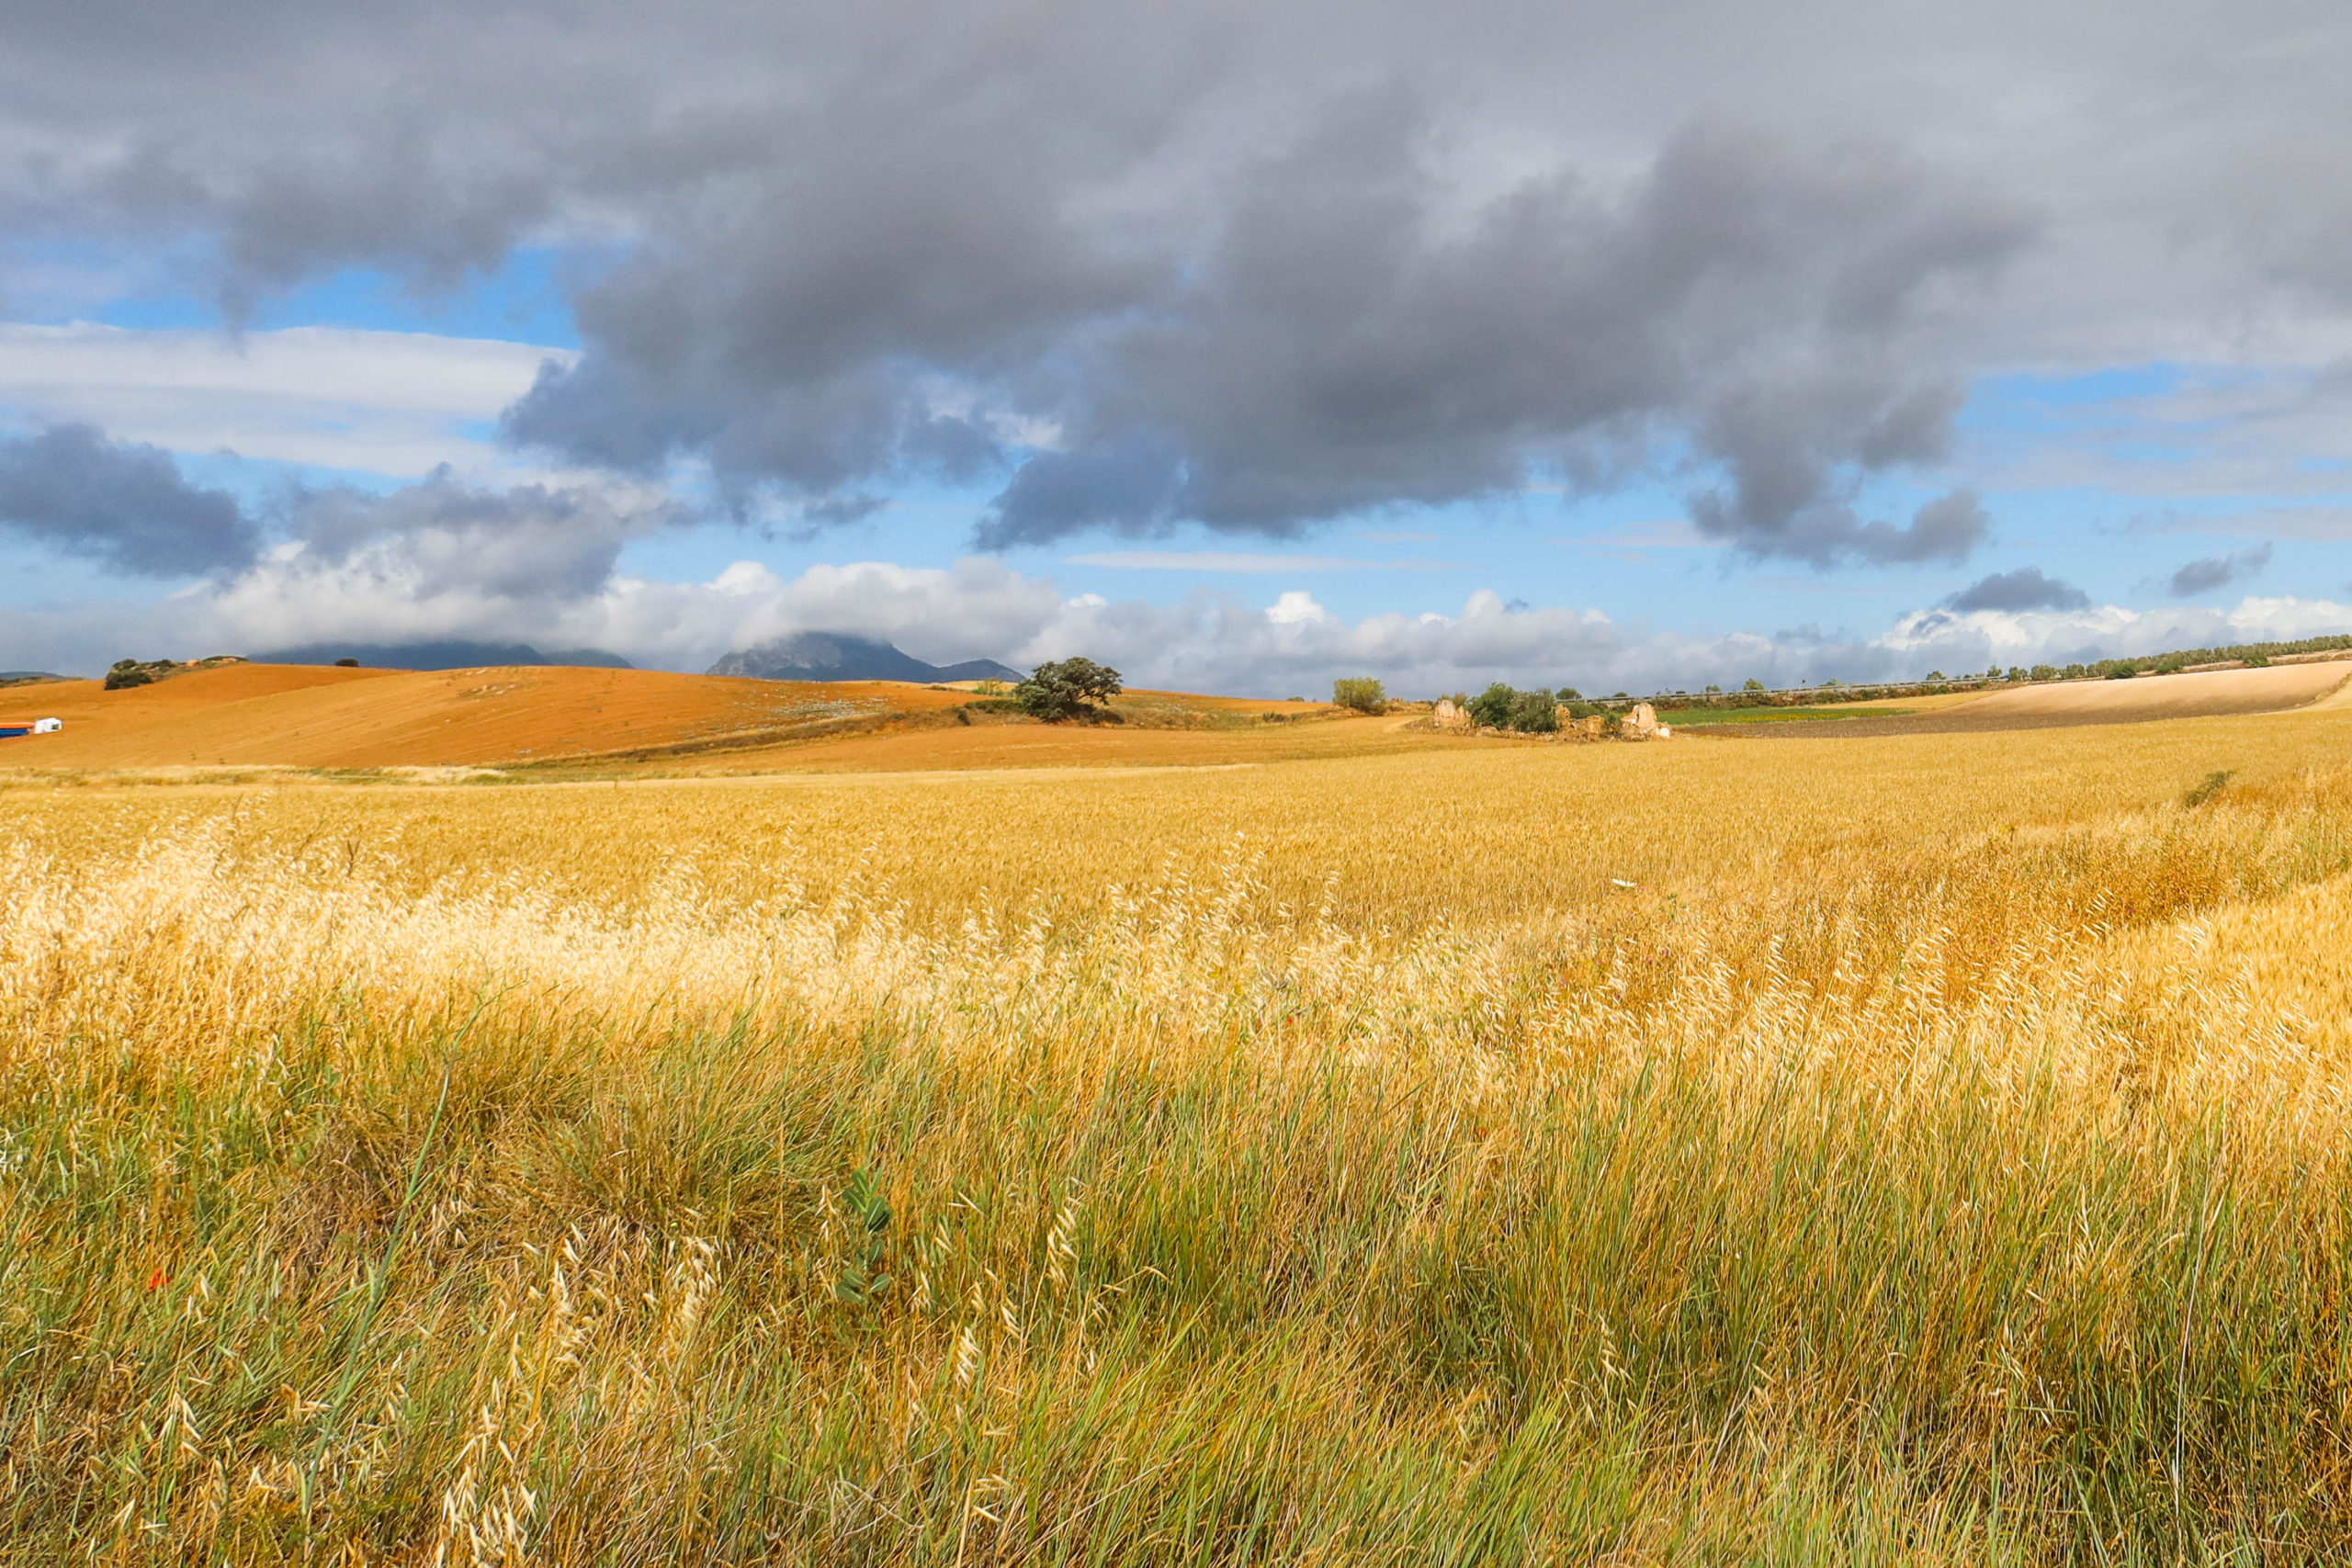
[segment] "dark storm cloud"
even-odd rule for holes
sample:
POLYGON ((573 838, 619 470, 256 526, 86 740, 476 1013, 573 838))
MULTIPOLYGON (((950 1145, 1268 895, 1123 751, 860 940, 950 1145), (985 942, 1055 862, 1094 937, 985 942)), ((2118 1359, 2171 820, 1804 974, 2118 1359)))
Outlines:
POLYGON ((2182 566, 2171 575, 2166 585, 2174 597, 2185 598, 2218 589, 2258 573, 2268 566, 2274 547, 2266 542, 2224 555, 2196 559, 2182 566))
POLYGON ((1782 512, 1749 510, 1742 503, 1730 506, 1712 492, 1692 498, 1692 519, 1702 533, 1730 539, 1740 550, 1757 558, 1778 557, 1803 561, 1820 570, 1849 562, 1882 566, 1934 562, 1956 564, 1965 560, 1990 535, 1990 519, 1973 491, 1958 490, 1919 506, 1906 525, 1864 519, 1851 503, 1816 496, 1782 512))
POLYGON ((0 0, 0 251, 92 243, 201 269, 230 313, 352 266, 434 288, 496 266, 520 243, 615 261, 577 298, 585 356, 549 372, 505 421, 514 441, 571 460, 654 475, 680 458, 707 463, 746 515, 770 496, 812 525, 846 518, 913 476, 1005 479, 982 541, 1035 544, 1090 527, 1146 534, 1180 521, 1281 535, 1345 513, 1664 475, 1690 490, 1700 526, 1748 554, 1828 566, 1962 558, 1987 531, 1983 510, 1961 490, 1902 520, 1869 515, 1875 476, 1951 466, 1954 409, 1982 368, 2129 348, 2138 363, 2237 310, 2248 277, 2339 299, 2345 28, 2178 0, 1896 8, 1818 0, 1760 7, 1723 0, 1474 0, 1465 9, 1315 0, 799 6, 228 0, 200 8, 0 0), (1987 113, 1992 103, 2065 105, 2063 114, 1987 113))
MULTIPOLYGON (((464 485, 445 468, 418 483, 378 493, 346 487, 299 488, 284 493, 267 513, 299 548, 278 567, 307 574, 352 568, 395 576, 426 592, 474 590, 513 598, 562 600, 593 594, 606 583, 624 544, 680 521, 686 514, 674 504, 637 502, 601 490, 526 485, 494 491, 464 485)), ((0 526, 62 553, 95 558, 117 572, 156 579, 212 574, 227 581, 261 565, 265 528, 229 493, 189 484, 169 453, 144 444, 113 441, 94 425, 74 423, 0 444, 0 526)))
POLYGON ((1940 457, 1960 391, 1906 362, 1905 334, 1922 292, 1987 273, 2025 242, 2030 225, 2018 209, 1883 152, 1849 149, 1813 161, 1735 127, 1704 127, 1679 135, 1629 195, 1602 191, 1567 165, 1532 176, 1465 215, 1453 211, 1425 115, 1404 95, 1364 95, 1236 186, 1215 244, 1189 264, 1180 251, 1136 254, 1074 226, 1037 172, 974 137, 951 154, 934 139, 856 152, 850 167, 795 172, 618 271, 582 301, 588 352, 575 367, 550 367, 505 422, 513 439, 576 460, 653 472, 678 456, 707 457, 728 486, 818 498, 900 474, 1014 467, 978 538, 988 547, 1040 543, 1091 527, 1146 534, 1182 521, 1274 536, 1362 510, 1506 493, 1540 476, 1597 486, 1657 435, 1690 429, 1703 458, 1731 470, 1731 499, 1709 506, 1706 525, 1760 555, 1888 560, 1949 558, 1962 536, 1940 512, 1910 530, 1831 518, 1844 476, 1940 457), (1049 449, 1021 452, 1001 425, 1019 418, 1059 430, 1049 449), (1002 414, 1000 425, 938 407, 944 387, 1002 414))
POLYGON ((1989 574, 1945 600, 1946 606, 1958 612, 1988 611, 2074 610, 2089 606, 2089 595, 2068 582, 2044 575, 2038 567, 2024 567, 2008 572, 1989 574))
POLYGON ((1709 126, 1678 136, 1631 195, 1604 194, 1566 166, 1530 178, 1464 217, 1451 211, 1425 120, 1409 99, 1363 96, 1238 186, 1216 243, 1189 266, 1179 254, 1135 255, 1072 226, 1036 174, 974 140, 952 157, 934 143, 859 151, 856 168, 791 174, 660 252, 642 254, 582 300, 588 354, 573 367, 550 366, 505 422, 512 438, 574 460, 654 472, 678 456, 707 457, 726 485, 817 499, 888 476, 1018 462, 979 537, 989 547, 1044 542, 1091 526, 1146 533, 1182 521, 1275 536, 1364 509, 1491 495, 1553 473, 1589 485, 1653 435, 1690 429, 1702 457, 1731 470, 1732 496, 1708 509, 1706 525, 1758 554, 1891 560, 1948 558, 1964 535, 1945 508, 1908 530, 1831 518, 1844 476, 1940 457, 1959 391, 1906 362, 1905 333, 1922 292, 1992 270, 2028 236, 2020 210, 1883 153, 1849 151, 1812 163, 1744 130, 1709 126), (943 392, 1059 430, 1052 448, 1016 457, 1003 430, 940 405, 943 392))
POLYGON ((603 491, 526 484, 497 491, 466 486, 444 468, 419 483, 379 494, 344 487, 296 491, 284 506, 288 531, 302 545, 298 569, 308 573, 352 567, 395 573, 422 594, 470 589, 505 598, 560 600, 592 595, 607 582, 623 545, 679 519, 675 507, 629 505, 603 491))
POLYGON ((253 561, 261 533, 230 493, 188 484, 170 453, 148 445, 109 441, 99 429, 85 423, 65 423, 30 436, 0 441, 0 525, 57 550, 98 560, 117 572, 152 578, 175 578, 239 568, 253 561))
POLYGON ((981 536, 990 545, 1039 542, 1094 525, 1136 531, 1181 520, 1275 535, 1353 512, 1402 503, 1437 504, 1516 490, 1535 476, 1597 487, 1652 436, 1688 433, 1703 458, 1732 468, 1736 499, 1710 513, 1713 527, 1760 554, 1863 553, 1861 524, 1845 547, 1782 538, 1849 467, 1886 468, 1941 455, 1957 392, 1910 369, 1901 352, 1914 299, 1942 281, 1984 274, 2024 242, 2030 225, 2019 210, 1883 153, 1849 149, 1808 159, 1741 128, 1705 125, 1677 135, 1629 193, 1603 192, 1574 167, 1552 167, 1463 215, 1435 164, 1430 130, 1410 102, 1385 94, 1353 103, 1242 188, 1219 245, 1195 277, 1142 326, 1118 335, 1058 405, 1065 447, 1029 458, 981 536))

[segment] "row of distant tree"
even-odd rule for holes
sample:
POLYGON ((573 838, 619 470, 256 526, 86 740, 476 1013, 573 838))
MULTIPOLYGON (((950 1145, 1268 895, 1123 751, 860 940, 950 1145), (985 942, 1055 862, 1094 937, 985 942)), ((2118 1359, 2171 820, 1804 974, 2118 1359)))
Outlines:
MULTIPOLYGON (((2197 665, 2234 662, 2259 667, 2285 655, 2352 649, 2352 636, 2328 636, 2303 639, 2178 650, 2131 658, 2026 667, 1993 665, 1981 675, 1949 676, 1936 670, 1919 681, 1847 686, 1833 679, 1813 687, 1773 689, 1752 678, 1732 691, 1712 683, 1695 694, 1679 689, 1637 699, 1623 692, 1589 699, 1574 687, 1519 689, 1498 682, 1476 696, 1454 693, 1451 699, 1482 727, 1540 733, 1557 730, 1562 709, 1574 720, 1597 715, 1612 719, 1637 700, 1671 711, 1799 705, 1830 693, 1846 701, 1880 700, 2000 683, 2128 678, 2143 672, 2168 673, 2197 665)), ((1004 705, 1049 723, 1094 716, 1125 688, 1119 671, 1082 657, 1042 664, 1012 690, 1004 705)), ((1391 701, 1379 679, 1354 676, 1335 681, 1332 700, 1339 706, 1373 715, 1387 712, 1391 701)), ((109 678, 139 681, 143 675, 126 660, 109 678)))
MULTIPOLYGON (((1637 701, 1648 701, 1661 710, 1711 710, 1802 705, 1832 693, 1840 701, 1883 700, 1999 684, 2133 677, 2143 673, 2170 673, 2195 666, 2234 662, 2258 668, 2287 655, 2352 649, 2352 635, 2333 635, 2302 639, 2185 649, 2133 657, 2055 664, 1990 666, 1984 673, 1952 676, 1935 670, 1919 681, 1849 685, 1832 679, 1812 687, 1770 688, 1754 678, 1731 690, 1711 683, 1696 693, 1678 689, 1637 698, 1623 691, 1588 699, 1574 687, 1521 690, 1498 682, 1476 697, 1455 693, 1451 697, 1484 727, 1538 732, 1557 728, 1558 708, 1566 707, 1571 717, 1621 714, 1637 701)), ((1333 704, 1362 712, 1382 714, 1391 705, 1381 681, 1362 677, 1334 682, 1333 704)))

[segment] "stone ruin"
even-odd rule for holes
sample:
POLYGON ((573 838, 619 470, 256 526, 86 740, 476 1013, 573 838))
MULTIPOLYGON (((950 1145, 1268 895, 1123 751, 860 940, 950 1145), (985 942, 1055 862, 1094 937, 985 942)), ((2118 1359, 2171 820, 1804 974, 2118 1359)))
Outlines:
MULTIPOLYGON (((1653 706, 1647 703, 1638 703, 1621 720, 1614 732, 1623 739, 1640 740, 1672 739, 1672 728, 1659 721, 1653 706)), ((1579 719, 1571 717, 1565 704, 1556 709, 1560 720, 1557 739, 1598 740, 1607 738, 1612 731, 1607 716, 1596 714, 1579 719)), ((1442 697, 1435 704, 1427 725, 1433 729, 1466 734, 1479 728, 1466 705, 1442 697)))
POLYGON ((1672 738, 1671 728, 1660 723, 1652 705, 1645 702, 1635 704, 1623 721, 1623 732, 1628 739, 1665 739, 1672 738))

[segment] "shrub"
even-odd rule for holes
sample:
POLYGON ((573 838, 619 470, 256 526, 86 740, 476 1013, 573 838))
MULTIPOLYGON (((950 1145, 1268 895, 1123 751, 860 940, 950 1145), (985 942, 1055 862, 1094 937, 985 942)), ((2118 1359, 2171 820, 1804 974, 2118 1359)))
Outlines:
POLYGON ((2030 673, 2030 680, 2037 682, 2047 682, 2057 679, 2060 673, 2057 667, 2044 663, 2032 667, 2030 673))
POLYGON ((1581 693, 1572 686, 1561 686, 1555 694, 1558 701, 1565 704, 1572 704, 1581 700, 1581 693))
POLYGON ((1558 730, 1557 705, 1553 695, 1544 690, 1530 690, 1514 693, 1508 712, 1508 725, 1511 729, 1523 733, 1551 733, 1558 730))
POLYGON ((103 682, 103 690, 113 691, 146 685, 153 682, 155 677, 152 669, 134 660, 126 659, 118 661, 110 668, 103 682))
POLYGON ((345 657, 337 659, 334 662, 334 667, 343 668, 359 668, 359 660, 355 657, 345 657))
POLYGON ((1332 701, 1335 705, 1366 714, 1381 714, 1386 711, 1388 704, 1383 684, 1379 680, 1369 678, 1342 678, 1334 682, 1332 701))
POLYGON ((2120 663, 2111 666, 2104 671, 2104 678, 2109 680, 2128 679, 2132 678, 2137 672, 2131 664, 2120 663))
POLYGON ((1013 698, 1023 711, 1046 722, 1057 722, 1092 712, 1095 704, 1106 702, 1123 689, 1120 672, 1080 656, 1040 665, 1014 689, 1013 698))
POLYGON ((1467 705, 1471 716, 1476 723, 1483 728, 1506 728, 1509 724, 1512 703, 1517 694, 1507 684, 1496 682, 1467 705))

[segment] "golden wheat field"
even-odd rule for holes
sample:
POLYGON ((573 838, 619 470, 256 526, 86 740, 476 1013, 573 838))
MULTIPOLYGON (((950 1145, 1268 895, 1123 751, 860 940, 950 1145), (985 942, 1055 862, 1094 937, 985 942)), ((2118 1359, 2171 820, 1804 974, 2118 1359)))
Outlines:
POLYGON ((1457 745, 1237 766, 520 784, 23 778, 0 792, 0 1554, 8 1562, 1079 1564, 2342 1561, 2352 1529, 2352 710, 2004 734, 1580 748, 1457 745))

